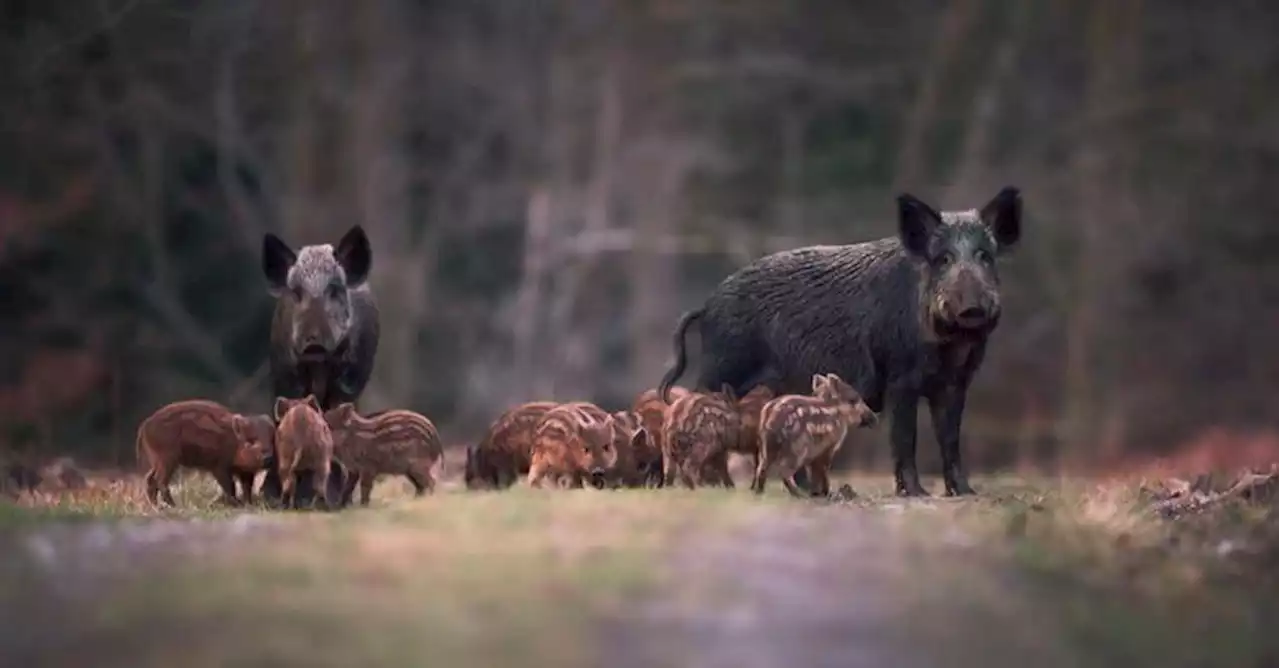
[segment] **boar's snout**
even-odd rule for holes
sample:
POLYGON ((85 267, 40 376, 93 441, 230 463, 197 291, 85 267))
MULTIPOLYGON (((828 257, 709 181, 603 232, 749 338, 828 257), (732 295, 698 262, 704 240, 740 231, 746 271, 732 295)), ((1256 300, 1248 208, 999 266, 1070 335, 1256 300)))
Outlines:
POLYGON ((978 306, 972 305, 961 308, 953 317, 955 321, 959 326, 967 328, 977 328, 986 324, 991 319, 992 311, 984 306, 978 306))
POLYGON ((597 489, 603 489, 605 486, 605 470, 599 467, 595 467, 589 473, 590 481, 591 485, 597 489))
POLYGON ((862 416, 859 426, 864 427, 873 427, 877 424, 879 419, 877 415, 869 410, 865 410, 862 416))

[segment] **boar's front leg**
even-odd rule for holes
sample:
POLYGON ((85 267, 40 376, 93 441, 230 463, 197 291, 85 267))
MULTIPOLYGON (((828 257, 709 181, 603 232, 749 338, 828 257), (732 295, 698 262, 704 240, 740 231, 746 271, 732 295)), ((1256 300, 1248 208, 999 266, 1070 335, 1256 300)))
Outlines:
POLYGON ((232 472, 228 469, 220 469, 213 471, 213 476, 222 492, 219 502, 225 505, 231 506, 235 506, 239 503, 237 498, 234 478, 232 472))
POLYGON ((929 401, 932 424, 941 450, 945 491, 946 496, 972 495, 976 493, 969 483, 961 462, 960 443, 961 425, 967 391, 963 386, 952 386, 943 389, 930 396, 929 401))
POLYGON ((896 493, 900 496, 930 496, 921 484, 916 464, 917 408, 919 397, 914 391, 895 392, 890 400, 892 420, 890 436, 893 454, 896 493))
POLYGON ((240 472, 235 475, 240 485, 241 499, 245 504, 253 504, 253 487, 256 475, 255 473, 247 472, 240 472))

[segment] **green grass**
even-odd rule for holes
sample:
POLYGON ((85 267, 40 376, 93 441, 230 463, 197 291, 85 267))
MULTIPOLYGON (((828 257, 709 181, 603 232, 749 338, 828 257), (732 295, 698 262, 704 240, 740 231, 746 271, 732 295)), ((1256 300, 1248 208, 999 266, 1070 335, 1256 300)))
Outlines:
MULTIPOLYGON (((592 618, 626 605, 630 596, 655 582, 664 550, 683 532, 695 526, 733 527, 738 500, 726 494, 651 491, 570 493, 516 489, 501 493, 444 492, 422 499, 409 499, 399 480, 380 484, 372 507, 336 513, 270 513, 285 520, 284 534, 246 537, 198 559, 144 565, 145 575, 121 580, 93 600, 75 603, 88 641, 76 647, 49 647, 69 661, 92 649, 126 644, 146 650, 120 665, 265 665, 304 658, 312 666, 445 665, 593 665, 597 650, 587 632, 592 618), (144 644, 138 635, 162 640, 144 644)), ((200 507, 167 513, 179 519, 208 518, 211 512, 200 507)), ((198 478, 185 493, 201 497, 198 478)))
POLYGON ((887 478, 849 478, 860 498, 834 508, 789 499, 779 483, 760 499, 745 490, 512 491, 469 493, 450 485, 433 496, 414 500, 403 481, 385 481, 376 488, 372 507, 335 513, 284 513, 211 507, 216 490, 209 481, 195 476, 174 487, 181 508, 159 512, 138 501, 136 489, 122 484, 111 494, 47 501, 37 508, 0 507, 1 540, 69 520, 142 516, 194 520, 226 518, 248 512, 277 518, 282 531, 234 537, 200 549, 195 555, 138 561, 136 571, 62 603, 49 598, 30 564, 17 563, 16 550, 0 560, 0 606, 16 619, 0 619, 13 632, 54 619, 65 635, 38 648, 42 660, 136 667, 306 664, 314 666, 451 665, 597 665, 602 652, 594 621, 626 609, 638 597, 669 591, 666 566, 675 546, 694 536, 728 536, 761 516, 835 512, 892 514, 901 530, 893 534, 927 557, 947 532, 965 534, 975 546, 962 556, 929 561, 929 581, 946 587, 945 606, 927 603, 937 614, 912 620, 921 627, 967 621, 951 631, 978 651, 996 655, 1010 643, 1052 651, 1081 648, 1100 665, 1245 665, 1276 644, 1262 628, 1275 628, 1275 508, 1236 508, 1194 522, 1170 524, 1145 511, 1131 487, 1090 485, 1066 480, 994 478, 981 481, 979 499, 904 501, 892 497, 887 478), (1217 557, 1215 545, 1260 531, 1271 539, 1269 567, 1217 557))

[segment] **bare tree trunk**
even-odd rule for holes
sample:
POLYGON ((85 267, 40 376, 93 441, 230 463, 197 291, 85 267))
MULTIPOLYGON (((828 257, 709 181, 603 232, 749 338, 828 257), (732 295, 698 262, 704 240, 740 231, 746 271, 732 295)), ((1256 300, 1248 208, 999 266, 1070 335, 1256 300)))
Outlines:
POLYGON ((509 392, 503 401, 510 401, 515 393, 537 397, 544 388, 533 379, 541 375, 539 366, 535 361, 543 300, 543 283, 547 277, 552 227, 551 195, 546 187, 538 186, 533 189, 528 198, 521 278, 517 291, 513 331, 514 367, 515 383, 510 383, 515 392, 509 392))
POLYGON ((974 0, 951 0, 940 20, 937 36, 932 41, 933 49, 920 80, 915 98, 907 115, 903 135, 900 140, 891 190, 895 192, 918 186, 919 181, 925 177, 924 168, 929 153, 927 141, 941 98, 942 88, 947 78, 947 69, 963 46, 966 35, 977 13, 978 5, 974 0))
POLYGON ((375 374, 362 404, 369 406, 412 405, 419 368, 417 341, 427 310, 427 281, 435 266, 435 244, 422 243, 429 235, 415 239, 408 211, 406 166, 402 148, 402 132, 405 110, 403 100, 406 40, 402 37, 393 1, 377 0, 353 8, 362 72, 360 84, 349 99, 348 111, 351 127, 348 148, 349 182, 355 188, 356 219, 369 230, 377 264, 381 265, 374 273, 381 311, 393 317, 384 317, 375 374))
POLYGON ((660 251, 655 242, 672 235, 681 207, 682 192, 696 157, 676 141, 653 141, 648 150, 637 159, 628 179, 634 199, 629 208, 637 218, 632 223, 636 241, 628 254, 628 290, 630 298, 628 307, 631 357, 630 392, 635 393, 656 385, 671 351, 669 341, 678 290, 676 255, 660 251))
MULTIPOLYGON (((575 317, 583 312, 577 308, 586 288, 589 276, 598 264, 597 256, 585 255, 559 273, 556 287, 557 291, 550 308, 550 322, 551 334, 560 347, 560 362, 554 369, 555 396, 584 396, 598 379, 597 325, 582 322, 575 317)), ((583 231, 589 234, 610 229, 613 225, 612 215, 615 171, 623 119, 621 80, 622 76, 621 55, 618 49, 611 47, 598 81, 598 103, 593 132, 591 171, 584 195, 583 214, 583 231)))
POLYGON ((286 132, 284 164, 286 165, 282 198, 281 216, 283 224, 283 232, 290 243, 294 243, 307 226, 312 214, 311 202, 315 183, 314 166, 316 156, 314 151, 316 115, 312 76, 315 65, 315 46, 319 36, 321 17, 316 6, 308 2, 299 2, 292 13, 296 16, 297 27, 294 34, 293 59, 296 64, 291 79, 289 126, 286 132))
MULTIPOLYGON (((1077 184, 1078 213, 1076 217, 1079 233, 1077 248, 1074 297, 1067 320, 1064 420, 1068 447, 1079 456, 1092 458, 1102 454, 1101 423, 1117 424, 1115 418, 1103 415, 1104 409, 1114 406, 1115 396, 1111 377, 1115 360, 1108 360, 1108 348, 1101 339, 1109 294, 1122 259, 1120 245, 1112 242, 1120 213, 1114 203, 1126 177, 1123 149, 1126 143, 1117 140, 1118 132, 1114 124, 1100 127, 1079 144, 1074 167, 1077 184)), ((1140 0, 1095 0, 1091 8, 1089 35, 1090 70, 1085 102, 1087 114, 1101 113, 1132 92, 1136 66, 1135 42, 1140 14, 1140 0)))
POLYGON ((948 194, 943 200, 953 202, 980 197, 979 188, 992 189, 990 184, 984 184, 992 135, 1007 86, 1016 71, 1016 65, 1033 6, 1029 3, 1015 3, 1009 9, 1008 24, 996 48, 984 81, 975 92, 959 160, 948 194))

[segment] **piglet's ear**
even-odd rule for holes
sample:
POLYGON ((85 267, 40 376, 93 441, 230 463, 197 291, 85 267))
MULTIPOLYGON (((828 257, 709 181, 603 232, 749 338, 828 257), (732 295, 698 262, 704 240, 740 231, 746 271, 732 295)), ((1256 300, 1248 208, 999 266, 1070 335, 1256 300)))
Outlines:
POLYGON ((632 449, 642 449, 645 447, 647 439, 647 430, 642 427, 633 433, 631 440, 632 449))
POLYGON ((317 412, 321 412, 321 409, 317 399, 314 394, 308 394, 304 401, 305 403, 317 412))
POLYGON ((942 224, 941 216, 935 209, 913 195, 904 193, 897 197, 899 217, 899 236, 904 249, 913 255, 922 256, 926 254, 930 238, 942 224))
POLYGON ((737 400, 736 394, 733 387, 727 383, 723 383, 719 392, 730 402, 736 402, 737 400))
POLYGON ((998 251, 1002 252, 1012 249, 1020 240, 1022 209, 1022 200, 1018 189, 1010 186, 1003 189, 981 209, 980 217, 991 232, 997 244, 998 251))
POLYGON ((812 380, 811 389, 813 394, 818 395, 826 386, 828 381, 826 376, 820 373, 812 375, 812 380))
POLYGON ((246 438, 250 431, 248 420, 240 415, 233 415, 231 419, 231 429, 236 439, 243 442, 250 439, 246 438))
POLYGON ((280 422, 283 418, 289 407, 289 400, 285 397, 277 397, 273 406, 273 411, 272 415, 276 423, 280 422))

